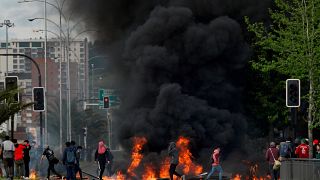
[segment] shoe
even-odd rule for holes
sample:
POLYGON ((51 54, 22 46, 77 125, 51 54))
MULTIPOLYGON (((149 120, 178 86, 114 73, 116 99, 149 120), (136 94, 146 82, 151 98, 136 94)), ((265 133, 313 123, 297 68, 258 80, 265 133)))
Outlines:
POLYGON ((181 178, 181 180, 185 180, 185 175, 182 175, 181 178))

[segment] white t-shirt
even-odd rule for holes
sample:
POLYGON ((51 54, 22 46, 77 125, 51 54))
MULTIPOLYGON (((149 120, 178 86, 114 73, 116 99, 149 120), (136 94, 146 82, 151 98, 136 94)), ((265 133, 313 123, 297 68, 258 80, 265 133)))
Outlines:
POLYGON ((5 140, 2 144, 3 150, 6 151, 15 151, 15 148, 13 143, 9 140, 5 140))

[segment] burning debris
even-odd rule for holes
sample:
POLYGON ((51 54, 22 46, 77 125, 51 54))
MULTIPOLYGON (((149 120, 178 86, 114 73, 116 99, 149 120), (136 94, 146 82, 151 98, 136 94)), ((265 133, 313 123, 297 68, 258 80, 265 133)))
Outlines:
MULTIPOLYGON (((117 133, 118 142, 129 152, 131 147, 131 139, 140 135, 149 141, 141 146, 146 146, 147 152, 143 157, 141 150, 133 151, 132 156, 136 156, 126 172, 131 176, 136 176, 135 170, 143 158, 147 159, 150 154, 160 153, 167 148, 167 143, 181 135, 189 138, 186 144, 192 143, 194 149, 182 150, 183 157, 179 158, 180 164, 189 164, 181 167, 184 173, 202 173, 202 167, 192 163, 192 154, 203 159, 209 154, 200 154, 216 145, 223 147, 226 156, 235 149, 242 147, 247 128, 247 122, 245 113, 242 93, 245 87, 246 79, 245 75, 247 62, 250 55, 249 45, 244 40, 241 24, 245 15, 258 19, 264 18, 270 0, 263 0, 258 2, 254 0, 240 0, 236 1, 228 0, 216 0, 212 1, 200 0, 195 1, 187 0, 148 1, 112 0, 96 0, 94 4, 86 0, 72 0, 71 7, 77 14, 89 17, 87 23, 88 27, 99 29, 97 36, 100 44, 105 43, 105 52, 109 57, 106 71, 114 83, 115 88, 120 89, 121 93, 122 106, 114 115, 114 128, 117 133)), ((146 165, 145 169, 153 170, 158 177, 169 177, 168 171, 170 164, 168 159, 163 159, 152 165, 146 165)))
POLYGON ((131 160, 132 160, 130 165, 127 171, 127 173, 131 176, 135 177, 137 175, 134 172, 134 171, 139 165, 143 157, 141 151, 143 147, 147 142, 146 138, 144 137, 134 137, 133 140, 133 146, 131 160))

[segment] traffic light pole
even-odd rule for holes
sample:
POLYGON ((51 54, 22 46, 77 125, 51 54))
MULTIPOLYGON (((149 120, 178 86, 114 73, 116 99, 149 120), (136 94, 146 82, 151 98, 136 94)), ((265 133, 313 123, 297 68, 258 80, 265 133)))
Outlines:
MULTIPOLYGON (((41 74, 39 66, 35 60, 28 56, 24 54, 0 54, 0 56, 7 56, 5 57, 12 56, 20 56, 24 57, 28 59, 36 66, 38 73, 38 84, 40 88, 42 86, 41 81, 41 74)), ((42 116, 42 112, 40 112, 40 147, 43 148, 43 131, 42 116)), ((11 127, 15 127, 14 126, 14 121, 13 117, 11 118, 12 122, 11 127)), ((11 135, 12 137, 11 137, 13 140, 13 128, 12 129, 11 135)))

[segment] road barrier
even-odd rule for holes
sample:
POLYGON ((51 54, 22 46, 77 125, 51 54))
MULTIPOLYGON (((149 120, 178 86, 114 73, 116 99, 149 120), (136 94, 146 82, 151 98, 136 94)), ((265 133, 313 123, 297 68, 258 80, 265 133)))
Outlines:
POLYGON ((280 175, 280 179, 283 180, 320 180, 320 160, 316 159, 304 159, 292 158, 281 162, 280 175))

